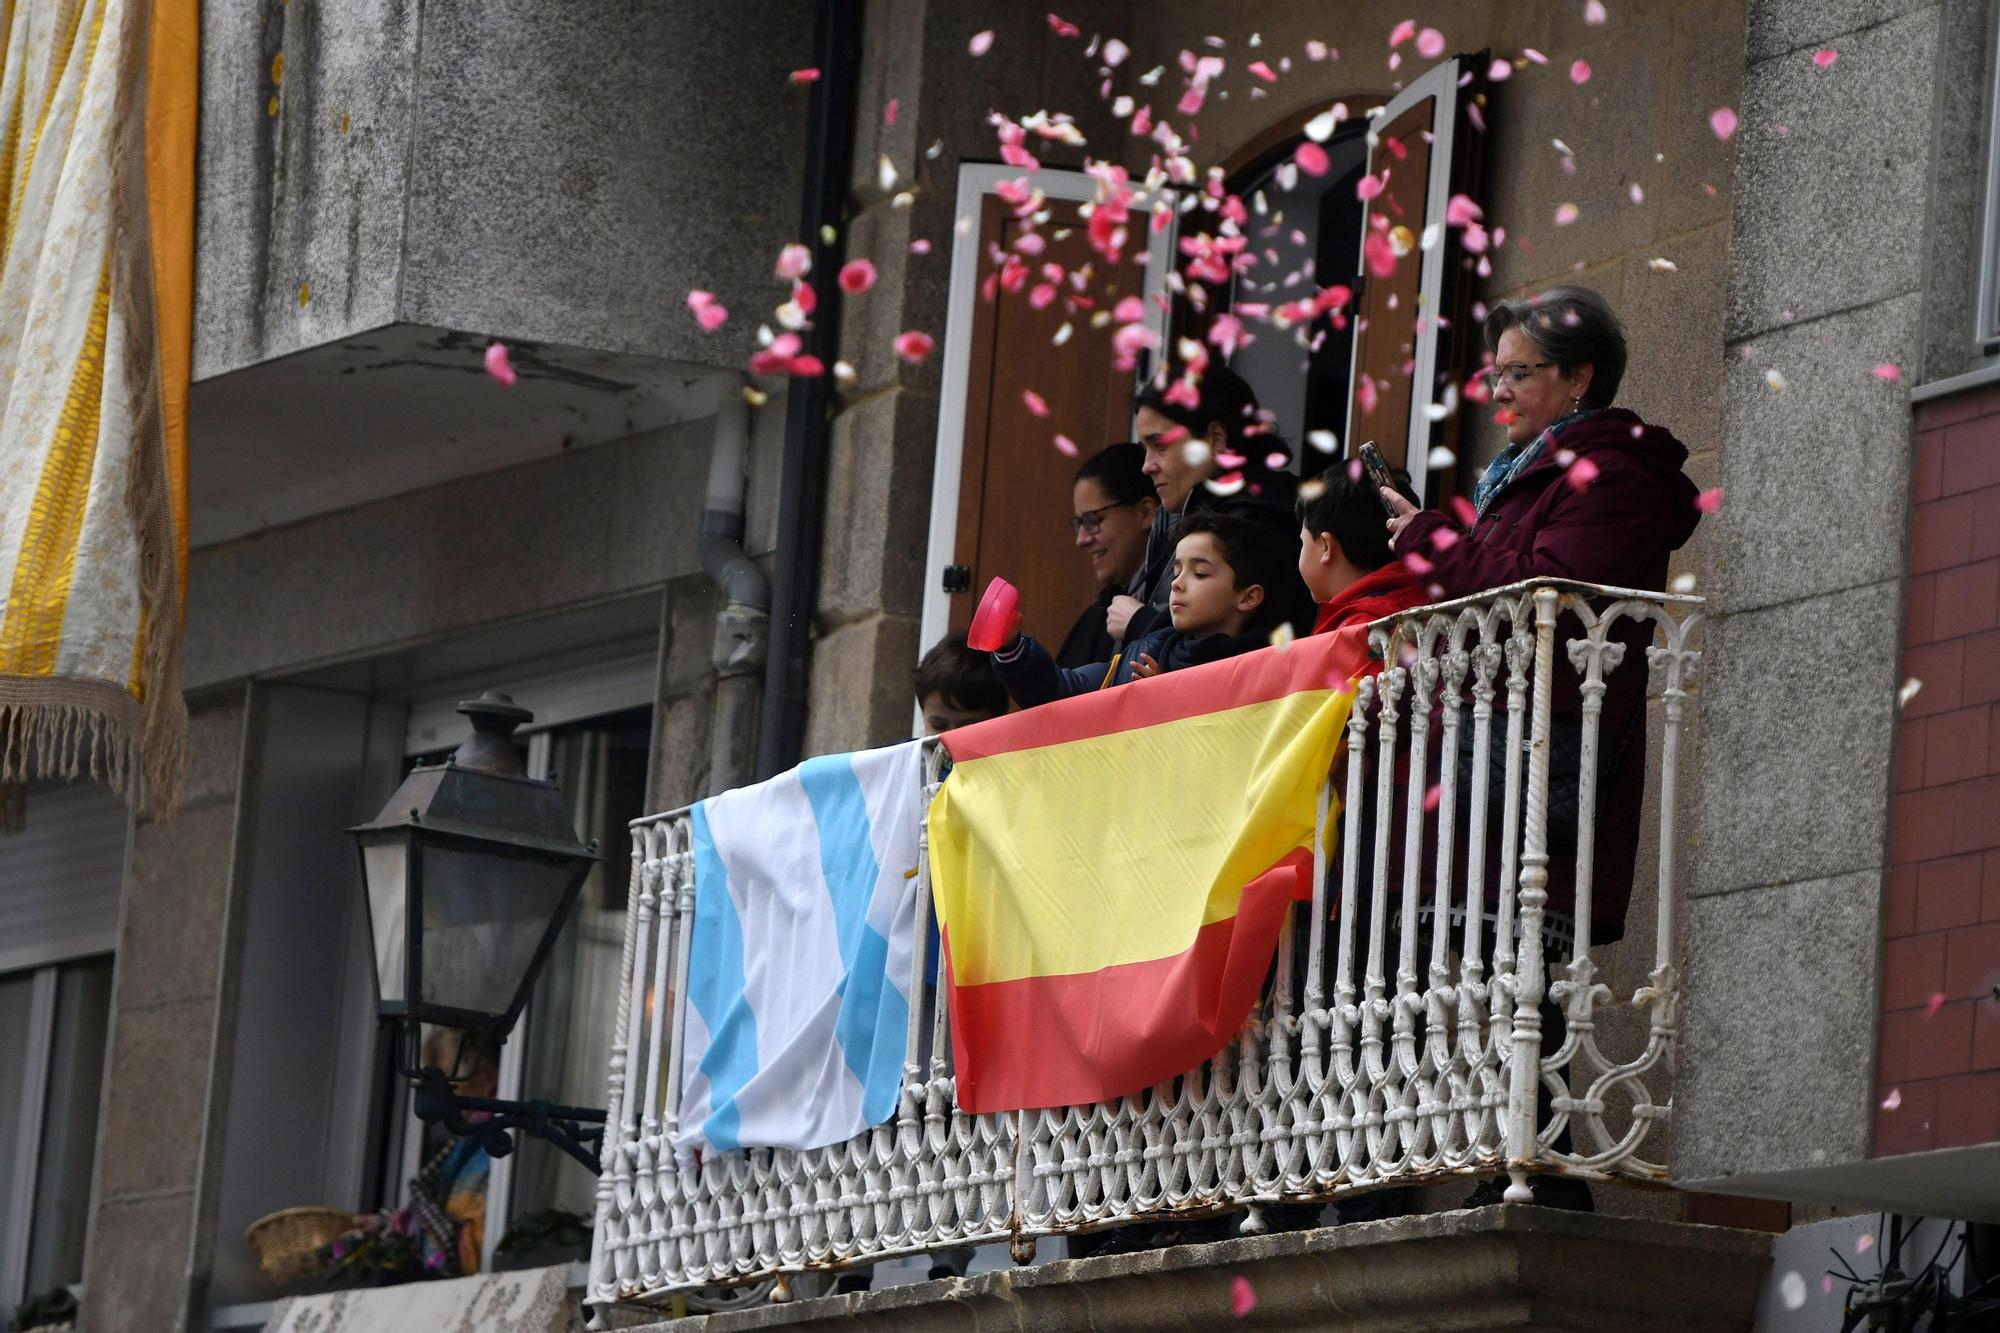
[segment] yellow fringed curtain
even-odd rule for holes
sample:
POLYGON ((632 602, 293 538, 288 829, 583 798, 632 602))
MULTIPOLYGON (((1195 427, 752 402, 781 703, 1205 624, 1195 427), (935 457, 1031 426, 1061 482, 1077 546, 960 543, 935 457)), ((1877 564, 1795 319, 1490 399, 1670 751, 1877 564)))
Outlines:
POLYGON ((17 793, 36 778, 107 779, 129 800, 142 789, 156 810, 176 803, 184 765, 187 720, 177 672, 186 566, 186 407, 192 303, 192 240, 199 0, 0 0, 5 62, 0 67, 0 784, 17 793))

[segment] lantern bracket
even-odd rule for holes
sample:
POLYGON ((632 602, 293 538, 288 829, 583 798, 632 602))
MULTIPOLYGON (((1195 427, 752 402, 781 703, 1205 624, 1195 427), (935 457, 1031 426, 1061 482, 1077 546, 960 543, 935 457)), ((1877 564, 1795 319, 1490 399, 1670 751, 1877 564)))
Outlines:
POLYGON ((455 1137, 474 1137, 492 1158, 510 1155, 516 1146, 513 1134, 517 1130, 555 1145, 595 1174, 601 1174, 599 1155, 605 1130, 605 1110, 567 1106, 541 1099, 522 1101, 460 1095, 445 1073, 434 1066, 426 1066, 415 1074, 414 1111, 421 1121, 438 1124, 455 1137), (484 1119, 468 1119, 468 1113, 484 1113, 484 1119))

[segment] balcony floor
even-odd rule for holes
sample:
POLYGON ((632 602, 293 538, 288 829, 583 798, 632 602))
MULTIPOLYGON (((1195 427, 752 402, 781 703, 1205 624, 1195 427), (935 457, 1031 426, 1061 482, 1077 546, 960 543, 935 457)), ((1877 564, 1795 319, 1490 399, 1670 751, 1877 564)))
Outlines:
POLYGON ((643 1323, 630 1308, 616 1311, 610 1326, 659 1333, 717 1333, 839 1324, 842 1328, 880 1330, 959 1329, 1150 1333, 1231 1327, 1233 1279, 1247 1278, 1256 1300, 1245 1327, 1413 1333, 1437 1330, 1748 1330, 1771 1254, 1767 1233, 1501 1205, 1091 1259, 1080 1259, 716 1315, 643 1323))

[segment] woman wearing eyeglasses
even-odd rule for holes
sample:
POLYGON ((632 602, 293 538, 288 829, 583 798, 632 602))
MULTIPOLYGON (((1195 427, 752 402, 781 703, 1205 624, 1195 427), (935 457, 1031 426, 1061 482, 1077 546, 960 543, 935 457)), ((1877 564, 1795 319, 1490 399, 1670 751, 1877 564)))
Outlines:
MULTIPOLYGON (((1396 512, 1388 525, 1394 550, 1429 561, 1426 580, 1434 597, 1445 600, 1543 575, 1635 589, 1665 590, 1672 553, 1691 537, 1699 517, 1696 487, 1682 471, 1689 452, 1670 432, 1612 404, 1628 361, 1623 329, 1601 294, 1565 285, 1530 299, 1497 302, 1484 321, 1495 417, 1505 425, 1508 443, 1475 484, 1471 522, 1442 511, 1417 509, 1400 496, 1381 492, 1396 512)), ((1595 944, 1620 937, 1631 886, 1645 768, 1644 649, 1653 640, 1650 624, 1628 622, 1613 633, 1639 668, 1614 671, 1607 682, 1601 719, 1592 922, 1585 923, 1595 944)), ((1572 845, 1576 827, 1581 702, 1575 673, 1556 672, 1550 763, 1550 839, 1572 845)), ((1559 910, 1571 889, 1560 847, 1551 863, 1550 904, 1559 910)), ((1470 752, 1460 754, 1461 771, 1470 780, 1470 752)))
POLYGON ((1151 478, 1143 472, 1144 449, 1136 443, 1114 443, 1086 460, 1076 474, 1073 490, 1073 514, 1069 521, 1075 544, 1088 560, 1100 590, 1098 598, 1078 616, 1055 657, 1059 666, 1076 667, 1109 660, 1121 646, 1107 624, 1107 611, 1114 597, 1134 594, 1145 572, 1148 537, 1159 505, 1151 478))

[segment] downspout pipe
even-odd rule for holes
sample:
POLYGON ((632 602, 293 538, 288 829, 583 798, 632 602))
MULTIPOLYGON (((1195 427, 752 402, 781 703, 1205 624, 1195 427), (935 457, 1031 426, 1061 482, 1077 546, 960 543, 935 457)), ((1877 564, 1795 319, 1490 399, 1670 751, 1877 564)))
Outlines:
POLYGON ((763 570, 750 558, 744 546, 750 414, 739 375, 717 376, 715 430, 704 504, 699 523, 699 551, 704 571, 721 593, 723 602, 715 621, 711 661, 717 680, 711 722, 708 791, 716 793, 754 781, 757 735, 769 645, 771 589, 763 570))
MULTIPOLYGON (((757 777, 769 777, 796 764, 802 756, 807 700, 810 641, 820 582, 831 400, 828 375, 792 379, 789 387, 777 530, 780 534, 775 570, 771 639, 757 752, 757 777)), ((850 191, 858 116, 858 84, 861 62, 862 0, 823 0, 817 10, 813 53, 821 76, 811 88, 800 240, 813 250, 812 278, 819 304, 802 348, 830 367, 837 361, 841 297, 834 278, 845 259, 846 202, 850 191)))

